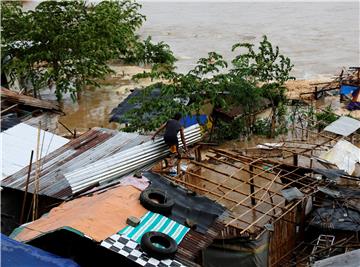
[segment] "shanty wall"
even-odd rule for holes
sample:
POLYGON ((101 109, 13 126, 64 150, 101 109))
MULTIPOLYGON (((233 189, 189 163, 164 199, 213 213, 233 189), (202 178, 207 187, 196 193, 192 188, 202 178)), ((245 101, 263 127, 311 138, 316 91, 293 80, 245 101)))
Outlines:
POLYGON ((296 244, 296 224, 298 211, 297 213, 297 207, 295 206, 280 220, 274 223, 274 231, 271 233, 269 243, 269 256, 268 261, 270 267, 280 266, 278 263, 284 258, 288 252, 295 248, 296 244))

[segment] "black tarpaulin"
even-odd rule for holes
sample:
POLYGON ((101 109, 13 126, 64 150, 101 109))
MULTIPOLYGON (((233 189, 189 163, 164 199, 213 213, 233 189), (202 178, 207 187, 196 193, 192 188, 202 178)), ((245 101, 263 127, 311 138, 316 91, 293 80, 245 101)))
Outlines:
POLYGON ((203 196, 195 195, 190 194, 188 190, 179 186, 175 186, 171 184, 167 179, 157 174, 149 172, 142 174, 150 180, 151 184, 148 188, 159 188, 167 192, 174 199, 175 203, 170 216, 168 217, 182 224, 186 224, 186 219, 190 220, 196 224, 196 228, 194 230, 203 234, 204 234, 217 218, 224 213, 226 209, 222 206, 207 198, 203 196))
POLYGON ((21 123, 21 121, 18 117, 16 113, 9 113, 11 114, 7 114, 3 116, 2 115, 1 122, 1 131, 4 131, 20 123, 21 123))
POLYGON ((336 169, 324 169, 314 168, 313 171, 319 174, 323 175, 329 179, 334 180, 335 180, 344 175, 348 175, 345 171, 336 169))
MULTIPOLYGON (((124 115, 129 111, 134 109, 138 109, 142 106, 140 104, 131 102, 135 100, 135 98, 140 97, 144 90, 136 89, 131 92, 131 93, 128 97, 123 100, 117 107, 112 110, 111 115, 109 122, 127 123, 128 122, 125 118, 124 115)), ((152 90, 148 96, 145 96, 149 99, 153 99, 159 97, 161 93, 160 91, 161 90, 156 88, 152 90)), ((151 115, 149 114, 144 114, 145 117, 151 115)))
POLYGON ((360 231, 360 213, 358 208, 360 203, 359 201, 360 197, 360 191, 357 189, 337 187, 334 187, 329 189, 338 192, 339 197, 336 197, 332 194, 326 194, 321 204, 321 207, 314 209, 310 215, 309 220, 309 225, 320 228, 329 229, 348 231, 360 231))

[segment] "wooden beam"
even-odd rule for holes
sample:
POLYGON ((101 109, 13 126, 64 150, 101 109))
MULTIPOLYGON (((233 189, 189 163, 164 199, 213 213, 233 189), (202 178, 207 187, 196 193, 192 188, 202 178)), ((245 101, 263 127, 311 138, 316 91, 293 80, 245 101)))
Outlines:
MULTIPOLYGON (((226 179, 220 184, 214 189, 216 189, 223 184, 233 178, 233 177, 236 172, 235 171, 232 175, 228 176, 228 178, 226 179)), ((260 158, 257 159, 252 161, 252 163, 254 163, 262 159, 260 158)), ((237 170, 238 171, 240 171, 246 167, 245 164, 244 166, 237 170)))
MULTIPOLYGON (((221 195, 214 192, 212 192, 208 190, 194 185, 181 180, 174 177, 172 177, 165 175, 166 178, 173 181, 175 180, 176 182, 189 186, 197 189, 201 191, 208 192, 213 195, 217 196, 221 196, 221 195)), ((233 199, 229 198, 224 198, 227 200, 232 202, 237 203, 237 201, 233 199)), ((248 224, 249 224, 249 222, 239 219, 238 221, 248 224)), ((244 229, 239 227, 235 225, 231 225, 234 227, 240 230, 244 229)), ((235 218, 233 215, 229 214, 230 217, 235 218)), ((255 226, 258 227, 256 228, 263 229, 263 228, 259 226, 255 226)), ((260 211, 259 211, 259 213, 264 213, 260 211)))
MULTIPOLYGON (((269 166, 269 169, 268 169, 257 174, 257 176, 258 176, 264 179, 272 181, 271 180, 271 179, 265 176, 263 176, 260 174, 268 172, 269 170, 278 169, 283 170, 283 172, 287 172, 279 177, 280 178, 286 177, 289 180, 294 181, 292 178, 287 177, 290 174, 292 174, 301 178, 301 177, 305 177, 295 173, 293 173, 301 168, 299 167, 292 171, 288 171, 279 167, 283 165, 282 163, 274 163, 277 165, 268 165, 268 163, 261 163, 269 166)), ((229 156, 224 153, 218 152, 219 154, 229 158, 235 161, 245 164, 241 159, 236 158, 237 155, 235 155, 229 152, 225 152, 232 155, 236 157, 229 156)), ((305 187, 308 187, 308 185, 300 182, 298 183, 305 187)), ((255 168, 263 170, 262 169, 262 168, 253 164, 255 168)), ((223 162, 225 164, 231 165, 232 164, 225 162, 227 161, 220 161, 223 162)), ((285 186, 283 183, 275 182, 284 186, 285 186)), ((244 169, 245 172, 249 172, 248 170, 244 169)), ((210 157, 212 156, 207 156, 210 157)), ((241 157, 243 156, 238 156, 241 157)))
MULTIPOLYGON (((251 183, 250 186, 250 191, 251 195, 253 195, 254 191, 255 191, 254 184, 253 169, 253 165, 251 164, 249 165, 250 177, 249 182, 251 183)), ((252 196, 251 198, 251 202, 253 206, 256 204, 255 198, 252 196)))
MULTIPOLYGON (((259 200, 260 202, 264 201, 263 199, 266 194, 269 193, 269 189, 272 185, 273 183, 278 177, 281 172, 281 170, 275 177, 272 181, 267 187, 264 193, 260 198, 259 200)), ((235 206, 231 208, 231 210, 241 204, 242 201, 240 201, 240 202, 235 205, 235 206)), ((274 206, 273 202, 272 204, 271 202, 272 206, 274 206)), ((259 192, 259 191, 260 190, 256 191, 259 192)))
MULTIPOLYGON (((228 186, 222 185, 220 186, 224 188, 228 190, 230 190, 216 200, 216 202, 218 202, 222 199, 226 199, 227 194, 230 192, 235 192, 240 194, 246 196, 246 199, 249 199, 247 198, 252 196, 250 195, 248 195, 237 189, 237 187, 233 188, 232 188, 228 186)), ((186 174, 191 175, 208 182, 213 184, 217 185, 219 184, 215 182, 202 176, 191 172, 185 171, 186 174)), ((262 190, 266 190, 266 188, 264 187, 260 187, 260 189, 255 192, 254 192, 253 196, 254 195, 260 191, 262 190)), ((270 202, 265 202, 265 203, 270 205, 273 206, 274 204, 270 202)), ((243 206, 251 208, 251 206, 247 205, 245 205, 243 206)), ((210 194, 212 191, 209 190, 210 194)), ((235 202, 238 204, 238 201, 235 202)), ((216 188, 212 189, 215 190, 216 188)), ((257 197, 254 198, 258 199, 257 197)), ((240 202, 243 203, 243 202, 244 201, 240 202)), ((230 210, 232 210, 231 208, 230 210)))
MULTIPOLYGON (((228 177, 229 175, 227 173, 220 171, 219 171, 204 164, 195 162, 191 162, 194 163, 196 163, 195 164, 208 169, 220 174, 221 174, 228 177)), ((250 185, 251 183, 235 176, 232 176, 233 179, 250 185)), ((213 160, 218 160, 220 162, 226 163, 221 160, 214 158, 216 157, 208 156, 209 157, 215 159, 213 160)), ((282 195, 276 192, 272 191, 270 192, 272 192, 281 196, 283 196, 282 195)), ((259 188, 260 186, 253 184, 254 186, 259 188)), ((276 182, 279 184, 283 186, 283 185, 284 184, 276 182)), ((248 171, 245 169, 243 169, 243 171, 248 171)))
POLYGON ((16 107, 17 107, 18 104, 15 104, 11 106, 7 108, 6 107, 3 111, 2 109, 0 115, 1 113, 1 115, 10 110, 16 107))

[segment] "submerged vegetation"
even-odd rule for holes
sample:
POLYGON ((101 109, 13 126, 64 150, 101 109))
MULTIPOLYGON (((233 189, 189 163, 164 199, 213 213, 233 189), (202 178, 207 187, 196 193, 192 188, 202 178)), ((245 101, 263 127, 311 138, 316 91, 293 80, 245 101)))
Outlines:
POLYGON ((244 118, 234 120, 230 123, 221 122, 221 135, 226 138, 233 138, 240 134, 240 130, 248 132, 254 128, 254 117, 260 106, 266 101, 270 103, 273 115, 268 130, 269 135, 274 136, 276 125, 282 123, 284 112, 283 107, 286 101, 284 82, 294 78, 289 75, 293 66, 290 59, 280 54, 278 46, 274 48, 265 35, 256 50, 253 44, 245 43, 234 44, 232 50, 241 51, 231 62, 231 68, 221 55, 214 52, 208 53, 208 57, 199 59, 196 66, 186 74, 180 74, 170 70, 155 69, 150 73, 143 73, 135 76, 136 79, 148 77, 165 79, 166 83, 162 82, 146 87, 143 91, 143 95, 135 100, 138 108, 132 110, 126 115, 129 122, 126 131, 149 131, 153 130, 178 111, 184 114, 200 114, 202 106, 206 103, 210 103, 215 108, 228 109, 235 106, 242 106, 244 118), (160 97, 155 99, 147 97, 154 88, 160 89, 160 97), (241 124, 245 127, 237 127, 241 124))
POLYGON ((2 69, 9 75, 11 83, 17 80, 25 87, 32 87, 34 96, 38 96, 40 90, 46 87, 54 87, 57 98, 61 100, 63 94, 69 92, 74 100, 79 92, 87 85, 99 86, 95 80, 103 78, 112 71, 106 62, 112 59, 119 59, 125 63, 165 65, 165 69, 172 69, 175 58, 167 45, 163 43, 153 44, 149 38, 144 41, 140 39, 136 32, 145 20, 145 16, 139 13, 141 5, 130 0, 118 1, 106 1, 90 4, 80 0, 74 1, 44 1, 39 3, 33 11, 23 11, 20 2, 6 1, 1 1, 2 49, 2 69))

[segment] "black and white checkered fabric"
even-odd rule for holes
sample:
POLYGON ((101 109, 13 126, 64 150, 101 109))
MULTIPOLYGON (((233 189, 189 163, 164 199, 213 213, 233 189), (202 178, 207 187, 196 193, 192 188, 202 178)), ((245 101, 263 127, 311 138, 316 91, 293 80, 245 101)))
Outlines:
POLYGON ((124 256, 142 266, 149 267, 169 267, 167 266, 176 267, 184 267, 186 266, 175 260, 170 259, 162 260, 158 260, 154 258, 149 256, 144 252, 141 249, 140 245, 134 241, 123 235, 115 234, 110 237, 104 240, 100 245, 104 247, 124 256))

